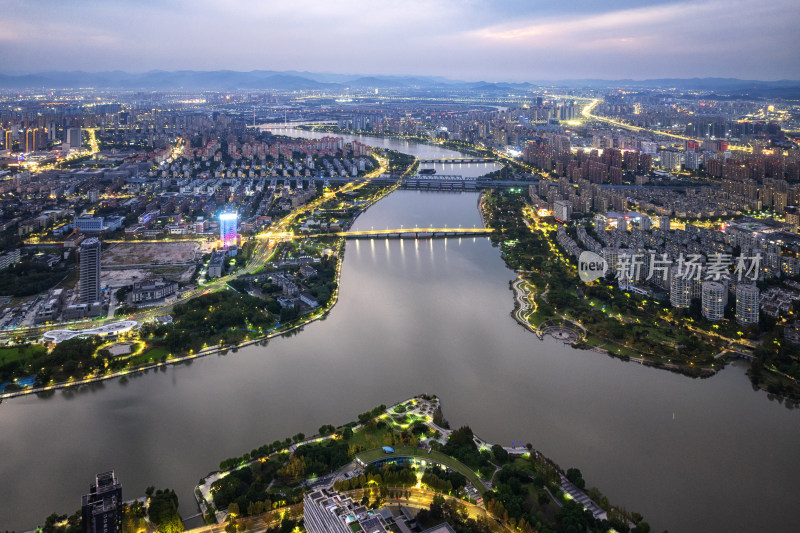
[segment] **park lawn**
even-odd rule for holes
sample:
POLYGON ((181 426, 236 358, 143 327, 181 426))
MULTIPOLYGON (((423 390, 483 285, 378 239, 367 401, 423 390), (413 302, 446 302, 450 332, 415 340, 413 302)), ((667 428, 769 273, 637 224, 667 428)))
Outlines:
POLYGON ((161 347, 156 347, 135 356, 131 357, 127 360, 129 367, 136 367, 150 363, 160 361, 160 359, 169 355, 169 350, 161 347))
POLYGON ((466 477, 481 494, 485 493, 486 489, 479 477, 474 471, 459 461, 443 453, 436 451, 427 452, 420 448, 406 446, 394 447, 395 454, 387 454, 380 448, 367 450, 355 456, 365 463, 369 463, 389 457, 417 457, 424 460, 428 460, 439 463, 460 473, 466 477))
POLYGON ((585 342, 592 346, 601 347, 612 354, 621 356, 638 357, 647 356, 637 351, 626 347, 625 347, 611 340, 590 334, 585 342))
POLYGON ((596 335, 589 334, 585 342, 591 346, 600 347, 609 344, 607 340, 596 335))
POLYGON ((37 344, 32 344, 27 346, 19 346, 0 348, 0 364, 4 364, 16 361, 23 361, 43 354, 46 352, 46 348, 37 344))
POLYGON ((621 356, 636 357, 647 357, 647 355, 635 350, 616 343, 609 342, 607 346, 605 347, 610 353, 621 356))
POLYGON ((374 448, 378 448, 384 445, 386 435, 391 432, 390 428, 386 426, 379 428, 375 426, 372 427, 365 426, 354 432, 353 436, 348 441, 348 445, 357 447, 360 446, 367 450, 374 448))
POLYGON ((537 328, 543 323, 554 318, 558 318, 556 314, 549 314, 538 310, 527 316, 527 320, 533 327, 537 328))
POLYGON ((665 331, 662 327, 654 326, 655 327, 642 328, 647 331, 649 337, 653 340, 660 343, 670 345, 674 342, 674 330, 665 331))
POLYGON ((511 463, 513 467, 526 472, 532 475, 536 472, 529 458, 517 457, 511 463))

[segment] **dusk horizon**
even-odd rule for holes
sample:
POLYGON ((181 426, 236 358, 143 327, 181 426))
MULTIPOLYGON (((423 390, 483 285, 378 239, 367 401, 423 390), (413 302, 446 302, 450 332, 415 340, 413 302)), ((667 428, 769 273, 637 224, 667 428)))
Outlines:
POLYGON ((800 0, 701 0, 406 0, 402 2, 367 0, 0 0, 0 449, 0 532, 61 533, 734 533, 796 532, 800 392, 800 57, 797 53, 800 0))
POLYGON ((99 2, 95 0, 20 2, 4 0, 0 3, 5 18, 0 24, 0 53, 4 58, 4 69, 30 72, 32 63, 40 66, 36 70, 176 70, 261 69, 318 71, 357 72, 368 62, 376 75, 400 72, 474 80, 485 79, 516 81, 551 79, 590 78, 594 79, 724 77, 771 80, 800 77, 800 60, 789 43, 794 41, 794 21, 800 17, 800 5, 790 0, 778 0, 767 5, 739 0, 704 0, 697 2, 661 0, 643 6, 634 0, 600 3, 583 0, 555 5, 515 1, 497 2, 411 1, 398 5, 352 0, 331 5, 305 0, 290 3, 237 0, 220 5, 209 1, 172 0, 165 2, 99 2))

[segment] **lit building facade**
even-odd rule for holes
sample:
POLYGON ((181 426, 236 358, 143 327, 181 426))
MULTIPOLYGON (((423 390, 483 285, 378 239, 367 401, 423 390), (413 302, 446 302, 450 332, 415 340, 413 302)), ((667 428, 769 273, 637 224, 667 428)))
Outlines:
POLYGON ((670 302, 673 308, 689 308, 691 304, 692 286, 692 280, 684 276, 679 275, 678 267, 673 267, 670 272, 670 302))
POLYGON ((702 284, 702 313, 705 318, 710 321, 721 321, 724 317, 724 310, 726 302, 727 288, 721 283, 710 281, 704 281, 702 284))
POLYGON ((759 319, 759 304, 760 292, 756 285, 752 284, 739 283, 736 287, 736 322, 742 325, 758 324, 759 319))
POLYGON ((95 238, 90 238, 83 241, 80 246, 79 265, 79 302, 82 304, 90 304, 101 300, 100 281, 101 265, 100 261, 101 255, 101 243, 99 239, 95 238))
POLYGON ((220 228, 220 238, 224 247, 233 246, 237 245, 237 231, 238 215, 235 213, 223 213, 219 216, 220 228))
POLYGON ((113 470, 95 475, 95 483, 90 486, 90 493, 82 497, 82 504, 81 508, 83 529, 83 533, 116 533, 122 530, 122 488, 113 470))

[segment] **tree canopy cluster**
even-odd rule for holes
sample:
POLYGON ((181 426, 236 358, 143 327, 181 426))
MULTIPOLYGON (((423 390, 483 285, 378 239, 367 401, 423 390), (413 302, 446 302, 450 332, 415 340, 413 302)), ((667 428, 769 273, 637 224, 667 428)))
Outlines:
POLYGON ((22 261, 0 271, 0 294, 18 297, 35 295, 47 291, 65 277, 68 271, 66 265, 61 264, 51 268, 28 261, 22 261))
POLYGON ((442 452, 458 460, 474 470, 479 471, 483 474, 494 472, 494 467, 490 461, 490 454, 487 452, 481 453, 474 441, 474 434, 469 426, 464 426, 451 433, 448 441, 441 449, 442 452))
POLYGON ((36 377, 35 385, 43 385, 54 379, 65 381, 70 377, 81 378, 92 372, 114 365, 114 359, 108 350, 101 350, 95 354, 96 349, 102 341, 98 336, 78 337, 63 341, 55 346, 49 354, 44 348, 38 348, 32 345, 15 347, 18 357, 0 355, 0 383, 12 381, 12 379, 32 376, 36 377))
POLYGON ((211 487, 214 506, 218 509, 227 509, 236 514, 245 515, 250 510, 250 514, 255 514, 272 509, 272 499, 266 490, 283 464, 285 457, 280 457, 263 461, 257 461, 247 466, 235 470, 214 482, 211 487), (232 504, 236 505, 236 509, 229 509, 232 504))
POLYGON ((173 309, 173 323, 164 325, 160 324, 149 324, 142 327, 141 336, 151 344, 163 346, 176 353, 201 349, 204 343, 210 345, 220 342, 231 344, 239 342, 250 334, 259 334, 270 327, 274 322, 274 317, 269 313, 263 300, 252 296, 231 291, 220 291, 200 296, 186 303, 176 305, 173 309))
POLYGON ((178 498, 174 490, 166 489, 153 492, 152 487, 147 490, 149 498, 147 511, 150 522, 157 526, 159 533, 179 533, 185 530, 183 523, 178 512, 178 498))

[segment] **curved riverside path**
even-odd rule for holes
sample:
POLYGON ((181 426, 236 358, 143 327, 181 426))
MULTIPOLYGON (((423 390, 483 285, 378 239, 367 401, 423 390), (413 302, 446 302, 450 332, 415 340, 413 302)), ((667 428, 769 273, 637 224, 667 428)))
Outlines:
MULTIPOLYGON (((209 355, 224 353, 255 344, 294 332, 313 322, 324 318, 335 305, 338 300, 338 285, 340 281, 342 260, 340 260, 337 266, 336 278, 337 288, 331 295, 331 299, 326 307, 315 312, 305 320, 284 329, 279 328, 275 331, 234 345, 212 346, 193 353, 172 357, 165 360, 133 368, 105 374, 39 387, 32 387, 0 394, 0 401, 21 396, 39 394, 57 390, 80 386, 142 373, 169 365, 173 365, 183 363, 209 355)), ((115 324, 107 324, 94 329, 108 328, 115 324)), ((340 245, 338 253, 343 253, 344 247, 340 245)), ((81 330, 78 335, 93 330, 81 330)), ((69 330, 55 330, 59 331, 71 331, 69 330)))
MULTIPOLYGON (((0 476, 0 523, 4 529, 29 530, 52 512, 73 513, 95 473, 114 468, 130 498, 151 485, 176 489, 184 515, 193 515, 194 485, 223 460, 297 433, 313 434, 323 424, 341 424, 374 407, 426 392, 438 394, 452 428, 469 424, 476 434, 496 443, 529 442, 563 468, 578 467, 589 485, 599 487, 612 502, 643 514, 656 531, 748 531, 793 532, 800 463, 796 459, 796 443, 800 441, 800 413, 786 408, 750 386, 743 363, 734 362, 711 379, 695 379, 575 349, 546 337, 541 343, 509 317, 514 302, 507 286, 515 278, 487 237, 420 241, 349 241, 342 266, 339 298, 332 312, 291 338, 274 337, 267 347, 247 346, 234 355, 209 357, 159 369, 137 379, 111 380, 43 395, 16 398, 0 405, 0 476)), ((395 191, 360 216, 353 228, 480 225, 476 194, 395 191)))

